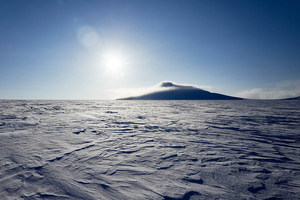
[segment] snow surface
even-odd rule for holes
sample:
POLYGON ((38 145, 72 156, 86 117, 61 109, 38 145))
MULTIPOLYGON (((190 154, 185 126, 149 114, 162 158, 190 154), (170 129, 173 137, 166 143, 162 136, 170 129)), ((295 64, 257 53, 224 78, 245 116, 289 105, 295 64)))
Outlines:
POLYGON ((0 199, 148 199, 300 199, 300 101, 135 101, 25 101, 1 100, 0 105, 0 199))

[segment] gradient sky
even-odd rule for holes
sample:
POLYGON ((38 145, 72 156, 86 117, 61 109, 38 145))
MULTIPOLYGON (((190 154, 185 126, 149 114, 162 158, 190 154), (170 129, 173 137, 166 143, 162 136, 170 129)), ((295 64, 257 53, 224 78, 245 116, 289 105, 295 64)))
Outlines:
POLYGON ((127 92, 149 87, 166 80, 178 83, 198 85, 213 91, 229 95, 257 98, 273 98, 300 95, 300 1, 274 0, 239 0, 235 1, 195 0, 138 0, 122 1, 106 0, 0 0, 0 99, 111 99, 122 96, 127 92), (121 66, 112 70, 106 60, 107 55, 120 60, 121 66))

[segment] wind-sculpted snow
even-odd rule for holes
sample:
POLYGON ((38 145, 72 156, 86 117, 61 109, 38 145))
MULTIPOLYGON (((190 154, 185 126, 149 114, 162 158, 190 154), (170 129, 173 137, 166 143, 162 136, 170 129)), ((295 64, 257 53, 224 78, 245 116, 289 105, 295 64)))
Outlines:
POLYGON ((148 199, 270 199, 300 199, 300 101, 135 101, 9 101, 1 100, 0 108, 0 199, 148 199))

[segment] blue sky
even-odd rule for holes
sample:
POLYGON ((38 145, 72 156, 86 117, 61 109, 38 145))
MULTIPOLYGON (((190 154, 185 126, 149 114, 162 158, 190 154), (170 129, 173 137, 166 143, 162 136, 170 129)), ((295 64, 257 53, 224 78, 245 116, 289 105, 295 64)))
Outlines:
POLYGON ((211 0, 206 1, 196 0, 152 0, 108 1, 94 0, 0 0, 0 99, 114 99, 136 90, 141 90, 166 80, 178 83, 198 85, 214 92, 253 98, 269 98, 286 97, 300 94, 300 1, 252 0, 235 1, 211 0))

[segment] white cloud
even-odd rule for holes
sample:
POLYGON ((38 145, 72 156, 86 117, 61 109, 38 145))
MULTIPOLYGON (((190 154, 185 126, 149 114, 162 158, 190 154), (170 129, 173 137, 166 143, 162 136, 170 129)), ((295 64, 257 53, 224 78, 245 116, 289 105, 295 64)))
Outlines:
POLYGON ((239 92, 235 94, 236 96, 245 98, 254 99, 280 99, 293 97, 300 96, 300 80, 296 80, 292 81, 286 81, 274 84, 274 86, 272 89, 256 88, 243 91, 239 92))

